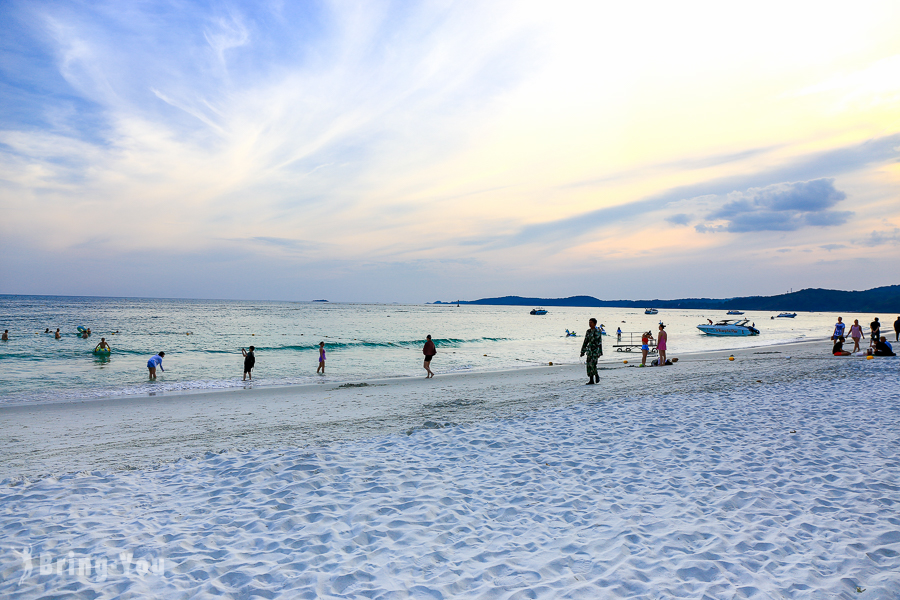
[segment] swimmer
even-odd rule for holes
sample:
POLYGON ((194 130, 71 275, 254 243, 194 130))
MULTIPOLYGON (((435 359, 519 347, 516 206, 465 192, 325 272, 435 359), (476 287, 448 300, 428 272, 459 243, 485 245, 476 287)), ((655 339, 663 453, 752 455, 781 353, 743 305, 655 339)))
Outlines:
POLYGON ((94 352, 101 350, 111 351, 111 349, 108 344, 105 340, 105 337, 102 337, 100 343, 95 347, 94 352))
POLYGON ((1 337, 0 335, 0 340, 4 341, 8 341, 9 340, 8 329, 6 331, 5 329, 1 337))
POLYGON ((61 335, 60 330, 58 327, 54 335, 55 339, 61 339, 61 335))
POLYGON ((50 333, 50 332, 49 328, 46 328, 44 333, 47 334, 45 333, 50 333))
POLYGON ((161 364, 166 352, 160 352, 156 355, 155 355, 148 360, 147 367, 149 371, 149 376, 151 380, 156 380, 156 367, 159 367, 160 370, 164 372, 165 371, 161 364))

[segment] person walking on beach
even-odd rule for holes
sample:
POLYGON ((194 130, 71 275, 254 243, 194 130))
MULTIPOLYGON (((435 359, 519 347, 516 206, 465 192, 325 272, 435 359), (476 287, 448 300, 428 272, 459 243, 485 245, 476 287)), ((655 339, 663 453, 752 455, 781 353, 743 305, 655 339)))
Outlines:
POLYGON ((433 343, 431 335, 427 335, 427 340, 423 348, 424 359, 423 368, 428 372, 426 378, 430 378, 434 377, 434 373, 430 370, 430 362, 436 354, 435 344, 433 343))
POLYGON ((248 377, 252 382, 252 369, 255 365, 255 346, 250 345, 248 353, 243 347, 241 350, 244 357, 244 369, 242 381, 246 380, 248 377))
POLYGON ((622 332, 621 327, 618 327, 617 330, 617 342, 621 342, 622 332))
POLYGON ((875 317, 874 321, 870 323, 870 345, 873 346, 879 341, 880 335, 880 322, 878 317, 875 317))
POLYGON ((597 362, 599 357, 603 355, 602 348, 602 335, 601 330, 597 328, 597 320, 594 318, 589 318, 589 328, 586 332, 581 350, 580 357, 587 355, 586 362, 586 369, 589 380, 587 385, 599 383, 599 377, 597 369, 597 362))
POLYGON ((842 321, 842 317, 838 317, 837 323, 835 324, 835 328, 833 334, 831 338, 833 341, 840 337, 844 336, 845 325, 842 321))
POLYGON ((893 325, 894 326, 895 334, 895 341, 900 341, 900 316, 898 316, 893 325))
POLYGON ((151 380, 156 380, 156 369, 158 366, 160 370, 164 372, 165 371, 161 364, 164 356, 165 356, 165 352, 160 351, 157 355, 155 355, 148 360, 147 367, 149 371, 149 376, 151 380))
POLYGON ((325 345, 323 340, 319 345, 319 365, 317 369, 317 373, 325 374, 325 364, 326 358, 325 345))
POLYGON ((861 350, 859 345, 860 339, 865 337, 859 322, 856 318, 853 325, 851 326, 849 331, 851 339, 853 339, 854 343, 854 348, 852 352, 857 352, 861 350))
POLYGON ((659 355, 658 362, 658 366, 664 366, 666 362, 667 335, 664 323, 659 323, 659 331, 657 345, 659 355))

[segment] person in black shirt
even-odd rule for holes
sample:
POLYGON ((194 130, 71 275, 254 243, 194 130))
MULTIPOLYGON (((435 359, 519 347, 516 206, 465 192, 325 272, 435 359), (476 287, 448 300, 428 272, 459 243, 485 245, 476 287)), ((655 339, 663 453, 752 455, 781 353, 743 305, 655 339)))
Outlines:
POLYGON ((875 356, 895 356, 895 354, 892 350, 890 346, 886 343, 886 339, 883 335, 876 343, 874 353, 875 356))
POLYGON ((255 364, 254 346, 249 346, 249 353, 242 348, 242 353, 244 357, 244 376, 242 381, 248 378, 252 381, 252 375, 251 371, 255 364))
POLYGON ((843 345, 845 338, 840 335, 835 341, 833 348, 833 356, 849 356, 852 354, 848 351, 843 350, 843 345))

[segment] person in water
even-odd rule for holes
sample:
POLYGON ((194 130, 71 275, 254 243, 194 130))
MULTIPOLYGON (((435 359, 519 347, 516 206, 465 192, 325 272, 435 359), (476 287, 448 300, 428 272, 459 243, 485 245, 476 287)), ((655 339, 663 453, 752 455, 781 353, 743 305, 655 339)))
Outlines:
POLYGON ((423 348, 424 360, 423 367, 427 372, 426 378, 430 378, 434 377, 434 373, 431 371, 430 366, 431 361, 436 354, 436 348, 431 335, 427 335, 427 340, 423 348))
POLYGON ((61 335, 60 330, 61 329, 57 328, 54 335, 55 339, 61 339, 61 335))
POLYGON ((248 353, 244 348, 241 349, 244 360, 243 376, 242 381, 246 380, 248 377, 252 382, 252 369, 255 365, 255 346, 250 345, 248 353))
POLYGON ((895 332, 895 341, 900 341, 900 316, 898 316, 893 325, 895 332))
POLYGON ((664 324, 660 322, 657 346, 659 356, 659 360, 658 364, 661 366, 665 366, 667 364, 666 359, 667 335, 664 324))
POLYGON ((46 328, 44 333, 47 334, 45 333, 50 333, 50 332, 49 328, 46 328))
POLYGON ((111 351, 111 349, 107 342, 106 343, 105 337, 101 337, 101 340, 99 344, 95 347, 94 352, 101 350, 111 351))
POLYGON ((831 338, 833 341, 840 337, 844 337, 845 324, 842 321, 842 317, 838 317, 833 334, 831 338))
POLYGON ((843 344, 846 338, 839 336, 835 341, 833 347, 833 356, 850 356, 852 353, 843 349, 843 344))
POLYGON ((325 368, 326 354, 324 340, 319 345, 319 365, 317 369, 317 373, 325 374, 325 368))
POLYGON ((155 355, 148 360, 147 367, 149 371, 149 376, 151 380, 156 380, 156 369, 158 366, 160 370, 164 372, 165 371, 162 365, 162 360, 166 353, 161 351, 156 355, 155 355))
POLYGON ((5 329, 3 333, 0 337, 0 341, 7 341, 9 340, 8 329, 6 331, 5 329))
POLYGON ((594 318, 589 318, 589 327, 586 332, 580 354, 581 358, 587 355, 586 362, 586 369, 589 380, 587 385, 599 383, 599 377, 597 369, 597 362, 599 358, 603 354, 602 347, 602 335, 601 331, 597 326, 597 320, 594 318))
POLYGON ((854 341, 854 349, 851 351, 855 353, 861 350, 859 345, 860 339, 865 337, 859 322, 856 318, 853 325, 851 326, 849 331, 851 339, 854 341))

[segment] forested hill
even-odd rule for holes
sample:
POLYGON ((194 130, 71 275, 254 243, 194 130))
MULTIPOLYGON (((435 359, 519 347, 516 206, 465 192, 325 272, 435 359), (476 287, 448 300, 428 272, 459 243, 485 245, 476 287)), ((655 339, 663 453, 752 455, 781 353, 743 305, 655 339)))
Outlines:
MULTIPOLYGON (((723 299, 695 298, 668 300, 603 300, 590 296, 575 296, 564 298, 531 298, 516 296, 508 296, 459 302, 463 304, 557 307, 561 306, 586 307, 667 308, 788 311, 894 313, 900 316, 900 284, 861 291, 847 291, 812 288, 774 296, 754 296, 723 299)), ((438 302, 434 304, 455 304, 455 302, 438 302)))

